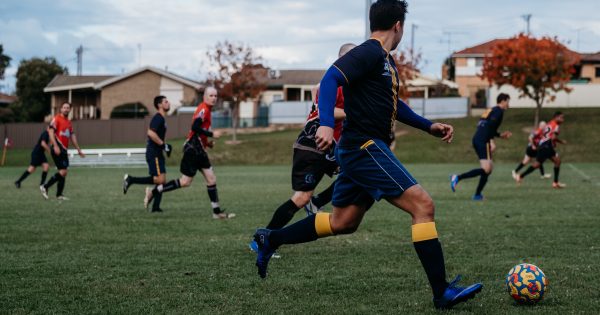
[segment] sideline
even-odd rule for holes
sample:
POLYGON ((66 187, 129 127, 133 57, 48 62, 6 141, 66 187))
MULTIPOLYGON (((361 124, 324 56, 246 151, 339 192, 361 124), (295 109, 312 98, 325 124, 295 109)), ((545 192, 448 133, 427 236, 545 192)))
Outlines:
POLYGON ((568 166, 574 171, 580 175, 584 180, 589 182, 594 185, 599 186, 600 186, 600 182, 594 182, 591 177, 586 174, 574 165, 572 163, 568 163, 568 166))

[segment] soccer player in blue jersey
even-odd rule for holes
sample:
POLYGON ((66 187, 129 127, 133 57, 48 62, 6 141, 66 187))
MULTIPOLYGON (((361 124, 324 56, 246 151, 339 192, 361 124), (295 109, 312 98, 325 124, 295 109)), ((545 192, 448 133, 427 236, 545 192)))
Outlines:
POLYGON ((479 283, 466 287, 457 286, 459 276, 449 284, 446 280, 446 273, 443 253, 434 222, 434 206, 431 198, 402 165, 388 147, 393 138, 393 128, 396 120, 422 130, 450 142, 453 136, 453 127, 442 123, 434 123, 416 114, 398 98, 399 88, 398 72, 390 52, 396 48, 401 40, 407 5, 405 1, 393 0, 380 0, 371 5, 369 15, 370 20, 371 38, 341 57, 327 71, 321 82, 319 108, 321 123, 316 135, 318 148, 325 151, 331 144, 333 137, 334 115, 334 105, 338 86, 343 86, 346 116, 340 141, 337 146, 335 157, 342 169, 336 181, 332 202, 333 213, 318 213, 278 230, 258 229, 254 236, 259 246, 256 264, 260 276, 265 279, 269 261, 276 249, 282 245, 310 242, 326 236, 354 233, 368 210, 376 200, 384 199, 412 216, 412 236, 413 244, 427 276, 432 289, 434 306, 438 308, 450 308, 475 296, 483 287, 479 283))
POLYGON ((462 180, 479 176, 480 178, 476 191, 472 199, 476 201, 483 200, 482 192, 493 169, 492 155, 495 148, 494 138, 499 137, 503 139, 508 139, 513 134, 509 131, 505 131, 499 134, 498 129, 502 123, 504 111, 509 108, 510 95, 501 92, 497 97, 497 106, 487 110, 481 117, 478 123, 476 131, 472 139, 472 144, 480 162, 480 168, 473 169, 460 175, 452 174, 450 180, 451 191, 455 192, 458 183, 462 180))

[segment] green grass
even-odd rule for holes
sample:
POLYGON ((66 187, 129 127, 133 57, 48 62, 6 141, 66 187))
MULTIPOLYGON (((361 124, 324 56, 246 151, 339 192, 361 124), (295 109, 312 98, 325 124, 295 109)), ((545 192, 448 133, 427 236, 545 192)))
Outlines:
MULTIPOLYGON (((450 145, 440 145, 438 141, 425 133, 400 124, 398 129, 403 135, 398 137, 395 153, 404 163, 448 163, 465 162, 465 157, 477 161, 472 148, 471 141, 478 119, 474 118, 452 119, 442 120, 454 125, 456 132, 454 143, 450 145)), ((268 133, 240 135, 241 145, 229 145, 224 143, 231 138, 227 136, 218 140, 215 149, 210 151, 211 159, 216 165, 286 165, 291 162, 292 144, 299 133, 299 129, 268 133)), ((566 162, 600 162, 600 131, 597 127, 597 123, 600 119, 600 109, 591 108, 589 109, 564 109, 566 120, 561 129, 561 137, 569 141, 568 145, 560 146, 558 150, 566 162)), ((501 129, 513 131, 513 137, 509 140, 497 140, 497 150, 494 154, 494 161, 514 163, 523 156, 527 142, 528 131, 533 122, 533 110, 525 109, 509 109, 506 113, 501 129)), ((7 166, 25 166, 29 161, 30 150, 19 149, 8 152, 7 166)), ((183 140, 179 139, 171 142, 176 149, 167 163, 172 166, 178 166, 181 158, 180 148, 183 140)), ((139 144, 128 144, 114 145, 109 147, 145 147, 142 138, 139 144)), ((543 109, 542 118, 548 120, 555 109, 543 109)), ((106 146, 86 146, 85 141, 81 140, 82 147, 87 148, 108 147, 106 146)))
MULTIPOLYGON (((434 314, 426 278, 410 242, 410 217, 382 201, 371 208, 356 234, 323 239, 310 244, 281 247, 282 259, 272 261, 268 278, 262 281, 256 274, 253 255, 246 247, 255 228, 266 224, 276 207, 290 196, 289 166, 216 166, 223 207, 239 216, 231 221, 212 221, 204 185, 199 181, 190 188, 166 194, 163 199, 164 214, 150 214, 141 207, 142 187, 134 187, 123 197, 120 187, 123 169, 72 168, 68 178, 66 193, 72 200, 60 203, 55 200, 43 201, 37 188, 39 172, 27 180, 19 191, 11 185, 23 168, 4 168, 0 174, 0 313, 35 314, 67 313, 80 314, 108 313, 113 314, 328 314, 405 313, 434 314)), ((550 189, 550 182, 531 175, 521 187, 516 187, 510 177, 511 164, 498 164, 485 192, 488 201, 470 202, 476 181, 464 181, 456 194, 449 192, 447 174, 472 168, 474 164, 411 164, 406 166, 436 200, 436 222, 444 248, 449 277, 461 273, 465 283, 482 281, 486 287, 476 299, 460 306, 452 313, 499 314, 517 313, 530 314, 600 313, 598 286, 600 279, 600 213, 598 191, 600 187, 600 164, 564 164, 561 177, 570 187, 559 191, 550 189), (504 289, 503 278, 510 268, 521 262, 534 263, 543 269, 550 282, 546 300, 534 307, 514 306, 504 289)), ((145 169, 131 169, 132 174, 146 174, 145 169)), ((321 189, 331 182, 328 178, 321 185, 321 189)), ((177 169, 168 168, 173 177, 177 169)), ((305 216, 300 212, 295 219, 305 216)))

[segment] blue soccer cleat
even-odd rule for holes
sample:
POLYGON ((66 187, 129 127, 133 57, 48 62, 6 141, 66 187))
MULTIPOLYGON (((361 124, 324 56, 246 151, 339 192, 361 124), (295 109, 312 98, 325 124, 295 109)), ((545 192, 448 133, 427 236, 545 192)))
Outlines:
POLYGON ((455 305, 459 303, 464 302, 474 297, 478 293, 482 290, 484 284, 476 283, 471 285, 467 287, 460 287, 457 285, 461 278, 459 274, 449 285, 446 289, 442 297, 438 299, 433 299, 434 306, 439 309, 450 309, 455 305))
POLYGON ((472 200, 477 201, 483 201, 484 199, 483 195, 479 194, 481 195, 477 195, 477 194, 473 196, 472 199, 472 200))
POLYGON ((453 193, 454 192, 456 191, 456 187, 459 181, 458 176, 456 174, 452 174, 450 178, 450 187, 453 193))
POLYGON ((254 240, 252 240, 249 244, 249 246, 250 250, 257 253, 258 251, 258 243, 254 240))
POLYGON ((257 243, 258 247, 256 262, 256 266, 258 267, 258 273, 261 278, 266 278, 267 272, 268 264, 275 251, 271 246, 269 239, 270 234, 272 230, 266 229, 258 229, 254 235, 254 241, 257 243))

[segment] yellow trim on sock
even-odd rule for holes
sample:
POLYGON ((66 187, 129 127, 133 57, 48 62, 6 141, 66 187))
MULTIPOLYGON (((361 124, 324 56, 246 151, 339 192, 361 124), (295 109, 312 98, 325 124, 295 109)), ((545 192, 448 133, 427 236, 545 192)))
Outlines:
POLYGON ((319 237, 324 237, 333 235, 333 232, 331 228, 330 220, 330 213, 321 212, 316 214, 315 221, 315 228, 316 232, 319 237))
POLYGON ((362 150, 375 143, 374 142, 373 140, 369 140, 363 144, 360 148, 362 150))
POLYGON ((435 225, 435 222, 429 222, 425 223, 421 223, 412 225, 412 238, 413 242, 419 242, 438 238, 438 236, 435 225))

